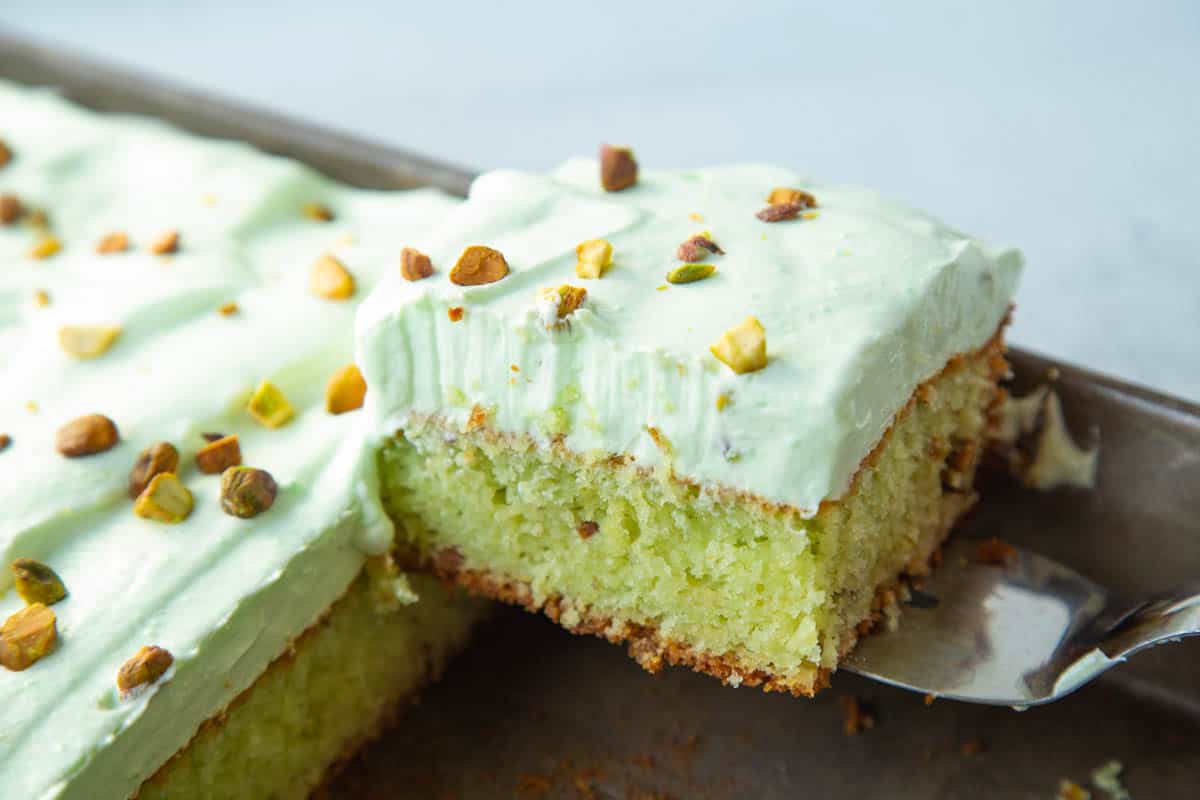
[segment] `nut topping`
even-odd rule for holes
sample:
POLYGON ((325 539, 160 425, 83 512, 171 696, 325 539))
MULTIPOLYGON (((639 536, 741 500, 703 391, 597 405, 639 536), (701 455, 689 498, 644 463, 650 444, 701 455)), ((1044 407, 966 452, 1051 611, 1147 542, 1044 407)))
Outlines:
POLYGON ((493 248, 481 245, 473 245, 466 248, 449 274, 450 281, 456 285, 465 286, 484 285, 498 281, 508 274, 509 268, 504 255, 493 248))
POLYGON ((25 558, 16 558, 10 566, 13 574, 17 593, 27 604, 41 603, 47 606, 55 604, 66 597, 67 592, 61 579, 50 567, 33 559, 25 558))
POLYGON ((749 316, 736 326, 724 332, 718 341, 712 345, 710 349, 714 356, 731 368, 735 373, 742 374, 759 370, 767 365, 765 331, 757 317, 749 316))
POLYGON ((600 279, 612 262, 612 244, 605 239, 595 239, 582 242, 577 246, 576 251, 578 260, 575 269, 577 277, 584 279, 600 279))
POLYGON ((56 616, 52 610, 40 602, 35 602, 9 616, 0 629, 0 665, 11 671, 23 671, 51 652, 57 640, 56 616))
POLYGON ((237 313, 239 310, 237 303, 232 301, 221 304, 217 310, 220 315, 225 316, 231 316, 237 313))
POLYGON ((412 248, 406 247, 401 250, 401 274, 404 279, 410 281, 418 281, 433 275, 432 263, 429 256, 412 248))
POLYGON ((785 187, 775 187, 767 198, 768 205, 780 205, 801 204, 805 208, 816 208, 818 204, 814 196, 810 193, 797 189, 785 187))
POLYGON ((700 281, 710 277, 716 270, 716 266, 709 264, 684 264, 668 272, 666 276, 667 281, 672 284, 685 284, 700 281))
POLYGON ((335 300, 347 299, 353 295, 355 290, 355 282, 352 275, 342 263, 332 255, 324 254, 314 265, 310 274, 310 289, 312 293, 326 299, 335 300))
POLYGON ((328 381, 326 389, 326 410, 332 414, 341 414, 361 408, 363 404, 367 386, 359 369, 354 363, 337 370, 328 381))
POLYGON ((134 511, 140 517, 170 524, 181 522, 189 516, 193 508, 194 503, 192 494, 173 472, 163 472, 154 476, 135 502, 134 511))
POLYGON ((137 653, 120 667, 117 676, 117 685, 123 697, 127 697, 134 689, 154 683, 163 676, 173 663, 173 657, 170 652, 157 646, 142 646, 137 653))
POLYGON ((195 458, 198 470, 206 474, 220 474, 230 467, 242 464, 239 440, 236 434, 231 435, 217 438, 212 440, 197 452, 195 458))
POLYGON ((770 205, 756 213, 756 217, 764 222, 771 223, 796 219, 806 207, 803 203, 787 203, 783 204, 776 204, 770 205))
POLYGON ((579 287, 563 284, 556 289, 546 288, 539 291, 538 307, 548 310, 550 306, 555 309, 556 319, 562 321, 580 307, 587 297, 587 290, 579 287))
POLYGON ((86 359, 98 357, 110 349, 122 332, 122 328, 118 326, 88 325, 68 325, 60 328, 58 332, 59 343, 62 350, 77 358, 86 359))
POLYGON ((130 243, 128 236, 123 232, 111 232, 105 236, 97 243, 96 252, 100 254, 110 254, 123 252, 129 249, 130 243))
POLYGON ((701 261, 710 254, 725 255, 724 251, 708 237, 703 235, 695 235, 678 246, 676 257, 682 261, 692 263, 701 261))
POLYGON ((12 439, 10 435, 2 433, 0 433, 0 452, 2 452, 8 448, 12 444, 12 439))
POLYGON ((329 222, 334 219, 334 215, 332 211, 328 206, 318 203, 308 203, 303 206, 303 215, 312 221, 329 222))
POLYGON ((634 185, 637 181, 638 173, 638 166, 631 149, 614 147, 606 144, 600 148, 600 171, 601 183, 604 189, 611 192, 622 190, 634 185))
POLYGON ((226 513, 239 518, 252 518, 267 510, 273 505, 278 489, 277 484, 269 473, 263 470, 245 466, 236 466, 228 469, 222 474, 220 498, 222 508, 226 513))
POLYGON ((113 421, 107 417, 99 414, 88 414, 75 419, 60 427, 56 434, 56 448, 59 453, 67 457, 82 457, 107 451, 117 444, 119 437, 117 428, 113 421))
POLYGON ((48 292, 42 289, 39 289, 34 291, 34 303, 39 307, 45 307, 51 304, 50 297, 48 292))
POLYGON ((265 379, 258 386, 248 402, 247 409, 257 422, 271 429, 280 427, 288 422, 294 416, 294 410, 279 388, 265 379))
POLYGON ((40 260, 50 258, 61 250, 61 243, 59 239, 50 235, 46 235, 39 239, 38 241, 30 251, 30 257, 40 260))
POLYGON ((461 306, 452 306, 447 309, 448 317, 451 322, 457 322, 462 320, 466 310, 461 306))
POLYGON ((176 253, 179 249, 180 235, 177 230, 168 230, 150 244, 150 252, 156 255, 164 255, 176 253))
POLYGON ((0 197, 0 224, 9 225, 18 221, 24 212, 23 206, 18 196, 13 194, 2 194, 0 197))
POLYGON ((1008 567, 1014 565, 1018 558, 1018 552, 1012 544, 996 537, 978 542, 976 556, 979 563, 987 565, 1008 567))
POLYGON ((170 442, 160 441, 143 450, 139 455, 130 473, 128 481, 128 491, 131 498, 137 499, 147 487, 153 478, 161 473, 176 473, 179 465, 179 454, 177 450, 170 442))

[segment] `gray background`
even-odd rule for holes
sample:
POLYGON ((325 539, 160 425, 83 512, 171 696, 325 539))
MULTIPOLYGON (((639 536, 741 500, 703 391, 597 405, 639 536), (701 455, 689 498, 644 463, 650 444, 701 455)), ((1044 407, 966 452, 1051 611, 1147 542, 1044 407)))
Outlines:
POLYGON ((1092 2, 965 4, 936 3, 558 2, 514 3, 162 3, 0 0, 0 25, 182 82, 470 166, 544 168, 605 141, 633 144, 643 166, 687 166, 739 160, 779 161, 826 180, 873 185, 930 210, 959 227, 1024 249, 1029 259, 1011 339, 1024 346, 1200 401, 1200 2, 1092 2))

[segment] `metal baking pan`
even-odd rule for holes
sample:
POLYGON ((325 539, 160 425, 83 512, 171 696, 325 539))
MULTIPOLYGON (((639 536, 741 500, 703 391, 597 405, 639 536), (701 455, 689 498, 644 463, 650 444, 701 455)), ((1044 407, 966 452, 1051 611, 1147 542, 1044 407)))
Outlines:
MULTIPOLYGON (((726 686, 679 668, 650 677, 616 648, 595 639, 571 636, 541 618, 511 610, 501 615, 390 733, 360 754, 325 793, 331 797, 480 797, 871 798, 1052 797, 1061 777, 1086 784, 1090 771, 1114 757, 1125 764, 1124 782, 1135 798, 1195 797, 1200 773, 1200 638, 1160 648, 1133 659, 1061 702, 1023 712, 939 701, 926 708, 921 697, 845 674, 835 676, 832 688, 811 701, 726 686), (855 737, 843 735, 840 696, 856 695, 872 709, 878 725, 855 737)), ((1096 491, 1034 493, 999 475, 985 477, 984 500, 956 536, 997 535, 1060 560, 1130 597, 1153 593, 1200 574, 1200 407, 1022 351, 1012 352, 1017 394, 1046 381, 1051 369, 1075 438, 1102 443, 1096 491)), ((96 109, 154 115, 201 134, 237 139, 301 160, 345 182, 378 188, 430 185, 463 194, 471 172, 131 74, 0 33, 0 77, 59 88, 66 96, 96 109)))

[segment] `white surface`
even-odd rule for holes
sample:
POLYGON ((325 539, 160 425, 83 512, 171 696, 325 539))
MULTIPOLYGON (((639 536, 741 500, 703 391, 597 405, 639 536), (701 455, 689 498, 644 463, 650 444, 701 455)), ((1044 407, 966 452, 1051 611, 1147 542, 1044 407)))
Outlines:
POLYGON ((707 9, 702 2, 508 3, 319 3, 303 10, 281 3, 248 4, 216 0, 202 5, 6 0, 3 25, 177 80, 472 166, 549 167, 604 140, 634 145, 643 165, 684 166, 743 160, 776 161, 825 179, 871 185, 902 197, 968 231, 1025 249, 1029 261, 1012 338, 1018 344, 1200 401, 1200 58, 1200 4, 1107 2, 1003 3, 986 10, 947 3, 727 3, 707 9))

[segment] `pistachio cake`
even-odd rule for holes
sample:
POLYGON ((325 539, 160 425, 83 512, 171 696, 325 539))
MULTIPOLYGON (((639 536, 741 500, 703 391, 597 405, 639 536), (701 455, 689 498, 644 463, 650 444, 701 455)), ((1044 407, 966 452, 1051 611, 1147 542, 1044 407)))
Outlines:
POLYGON ((400 270, 400 245, 436 223, 457 201, 433 192, 377 193, 337 186, 298 164, 237 145, 198 139, 149 121, 92 114, 45 93, 0 84, 0 573, 0 795, 20 798, 303 797, 447 661, 481 611, 480 602, 446 591, 431 578, 400 574, 390 556, 394 530, 378 501, 374 458, 362 448, 362 376, 351 363, 354 308, 383 272, 400 270))
POLYGON ((1005 363, 1002 334, 1023 260, 1017 251, 990 246, 870 191, 814 183, 787 169, 758 165, 641 174, 629 150, 604 147, 599 161, 573 159, 548 177, 503 170, 485 175, 427 239, 421 276, 388 276, 359 310, 356 357, 371 388, 366 410, 378 438, 383 497, 415 564, 484 595, 543 611, 566 628, 628 644, 631 655, 652 672, 668 662, 689 665, 727 682, 812 695, 863 631, 894 604, 902 575, 921 573, 955 522, 974 503, 973 470, 1005 363))

